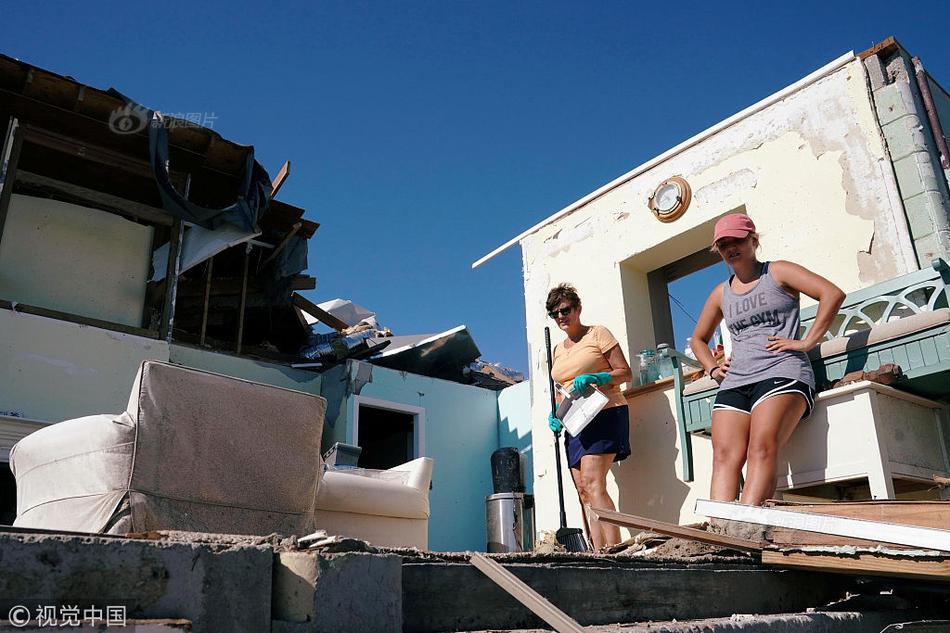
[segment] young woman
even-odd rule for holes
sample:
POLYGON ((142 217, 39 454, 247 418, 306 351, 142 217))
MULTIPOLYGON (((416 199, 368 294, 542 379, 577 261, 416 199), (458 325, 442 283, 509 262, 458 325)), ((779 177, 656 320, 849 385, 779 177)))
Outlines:
MULTIPOLYGON (((618 343, 608 329, 602 326, 589 326, 581 323, 581 301, 575 289, 567 284, 561 284, 550 291, 545 303, 548 314, 568 337, 554 348, 552 374, 556 382, 580 392, 591 384, 598 385, 609 400, 604 409, 575 437, 565 432, 565 447, 571 473, 583 504, 599 508, 616 509, 606 490, 606 476, 612 463, 623 460, 630 455, 628 407, 620 389, 620 384, 631 380, 631 369, 618 343)), ((597 521, 594 517, 587 517, 590 536, 595 549, 618 543, 620 539, 619 527, 597 521)), ((562 427, 560 421, 551 414, 549 418, 549 425, 556 434, 562 427)))
POLYGON ((691 347, 708 375, 721 384, 714 404, 712 425, 713 469, 710 497, 715 500, 733 501, 737 498, 741 468, 747 463, 747 476, 739 502, 758 506, 772 496, 775 490, 777 456, 798 423, 810 414, 814 400, 815 380, 807 352, 821 342, 846 294, 829 281, 801 266, 787 261, 760 262, 757 257, 759 238, 752 220, 744 214, 730 214, 720 219, 715 226, 713 247, 735 273, 714 289, 706 302, 693 334, 691 347), (707 344, 721 321, 729 328, 732 342, 731 356, 723 366, 717 365, 707 344), (819 302, 817 316, 806 337, 800 340, 799 296, 803 293, 819 302))

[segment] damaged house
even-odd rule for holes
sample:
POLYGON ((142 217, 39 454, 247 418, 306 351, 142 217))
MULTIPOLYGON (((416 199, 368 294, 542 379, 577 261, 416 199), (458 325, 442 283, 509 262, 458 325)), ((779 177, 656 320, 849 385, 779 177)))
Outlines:
MULTIPOLYGON (((709 493, 712 464, 710 429, 715 382, 702 380, 685 355, 689 333, 674 333, 672 315, 682 308, 697 317, 710 289, 729 275, 718 254, 708 251, 715 222, 728 213, 745 212, 762 232, 762 259, 795 261, 830 279, 849 294, 813 364, 821 387, 813 416, 796 430, 780 461, 777 490, 791 500, 935 499, 945 495, 932 478, 950 476, 950 430, 946 405, 950 391, 950 348, 947 291, 950 275, 950 201, 947 132, 950 128, 950 94, 893 37, 866 51, 844 55, 800 80, 624 174, 508 241, 473 266, 518 243, 522 250, 532 397, 531 427, 536 438, 550 437, 543 329, 548 324, 543 306, 548 289, 565 280, 574 283, 583 299, 586 321, 606 325, 617 337, 631 365, 637 367, 638 353, 669 344, 676 372, 626 387, 633 457, 612 467, 607 483, 620 511, 685 525, 702 519, 695 504, 709 493), (675 306, 679 284, 702 271, 715 271, 692 304, 675 306), (887 385, 853 378, 884 367, 901 373, 887 385)), ((538 529, 554 530, 558 526, 553 442, 537 440, 533 450, 538 529)), ((581 507, 569 494, 568 525, 582 525, 581 507)), ((803 325, 815 317, 815 303, 803 296, 803 325)), ((722 333, 728 354, 728 331, 722 333)))
MULTIPOLYGON (((304 210, 276 198, 291 166, 287 162, 272 178, 255 158, 254 150, 197 123, 157 113, 113 90, 103 91, 6 56, 0 58, 0 118, 3 138, 0 207, 0 429, 0 461, 8 462, 13 444, 34 431, 65 420, 123 410, 138 369, 144 361, 158 361, 326 397, 327 422, 317 444, 326 452, 336 441, 365 447, 359 466, 386 468, 428 456, 435 463, 429 503, 428 546, 433 549, 476 549, 484 546, 484 497, 491 493, 489 455, 502 444, 530 452, 529 433, 508 420, 526 419, 527 386, 479 361, 480 352, 465 326, 432 335, 405 336, 362 325, 333 301, 317 306, 300 293, 315 289, 316 279, 307 274, 307 251, 320 225, 304 218, 304 210), (331 328, 328 334, 314 334, 314 320, 331 328)), ((0 523, 12 523, 16 513, 15 481, 5 463, 0 475, 0 523)))

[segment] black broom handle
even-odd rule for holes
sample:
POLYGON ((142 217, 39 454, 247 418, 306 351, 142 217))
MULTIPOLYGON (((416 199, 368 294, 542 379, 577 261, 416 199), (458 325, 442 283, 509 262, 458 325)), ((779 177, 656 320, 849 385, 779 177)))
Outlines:
MULTIPOLYGON (((565 528, 567 523, 563 492, 562 473, 560 457, 560 432, 554 433, 555 443, 555 455, 560 511, 560 527, 565 528)), ((552 352, 549 327, 544 327, 547 358, 550 398, 552 414, 556 414, 557 407, 555 395, 555 388, 553 374, 552 352)))

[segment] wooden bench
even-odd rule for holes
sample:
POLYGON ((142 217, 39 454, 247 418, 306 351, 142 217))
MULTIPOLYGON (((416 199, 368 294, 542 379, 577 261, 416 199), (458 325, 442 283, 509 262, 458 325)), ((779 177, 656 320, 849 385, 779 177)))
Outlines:
MULTIPOLYGON (((943 259, 935 259, 930 267, 880 283, 847 295, 823 342, 809 353, 819 389, 827 388, 846 374, 857 370, 872 371, 889 362, 899 365, 905 374, 893 387, 935 400, 950 401, 950 308, 948 304, 948 287, 950 283, 950 267, 943 259)), ((677 421, 681 451, 683 481, 693 481, 691 433, 708 434, 711 428, 712 407, 719 386, 708 376, 687 384, 683 377, 683 365, 699 367, 696 361, 672 350, 677 421)), ((816 305, 801 310, 802 336, 812 326, 817 310, 816 305)))

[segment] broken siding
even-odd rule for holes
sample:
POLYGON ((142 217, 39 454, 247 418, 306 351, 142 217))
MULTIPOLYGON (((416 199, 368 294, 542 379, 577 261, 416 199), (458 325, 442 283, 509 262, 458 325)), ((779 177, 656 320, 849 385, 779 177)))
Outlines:
MULTIPOLYGON (((522 240, 526 303, 526 317, 533 387, 532 425, 537 437, 547 437, 547 403, 543 339, 545 295, 550 287, 565 280, 576 284, 584 303, 584 322, 606 325, 620 341, 629 360, 639 348, 656 346, 646 274, 709 246, 714 221, 728 212, 745 211, 753 217, 762 234, 762 257, 799 261, 850 291, 909 272, 916 266, 907 237, 900 201, 890 194, 885 173, 889 167, 870 98, 864 66, 858 59, 657 165, 522 240), (694 201, 683 217, 667 224, 656 221, 646 203, 659 182, 673 175, 683 176, 692 186, 694 201)), ((616 499, 618 481, 648 478, 654 492, 622 499, 626 511, 688 522, 693 516, 688 502, 695 490, 708 491, 708 473, 698 470, 696 483, 688 485, 679 480, 673 405, 667 394, 655 394, 632 401, 631 440, 635 457, 613 468, 609 484, 616 499)), ((535 490, 538 496, 539 528, 550 529, 557 526, 556 488, 553 479, 553 448, 546 442, 534 446, 535 490)), ((693 447, 697 465, 711 460, 708 444, 699 440, 693 447)), ((569 493, 570 524, 579 524, 579 507, 569 493)))

